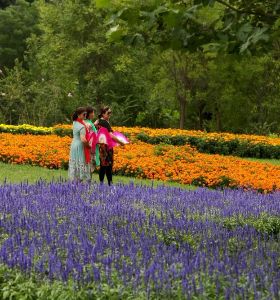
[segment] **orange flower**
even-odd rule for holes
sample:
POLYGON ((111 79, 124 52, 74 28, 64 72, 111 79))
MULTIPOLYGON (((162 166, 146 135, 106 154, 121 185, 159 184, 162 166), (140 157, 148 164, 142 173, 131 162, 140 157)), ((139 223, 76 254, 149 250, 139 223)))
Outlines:
MULTIPOLYGON (((232 156, 227 156, 204 154, 198 152, 193 148, 189 146, 158 146, 137 142, 137 143, 115 148, 115 158, 114 171, 120 174, 144 178, 167 181, 174 181, 185 184, 193 184, 211 187, 224 186, 248 188, 265 191, 280 190, 280 167, 262 163, 248 161, 232 156)), ((71 137, 59 137, 55 135, 33 136, 35 135, 16 135, 4 133, 0 135, 0 160, 9 163, 38 165, 50 168, 67 168, 69 156, 69 150, 71 141, 71 137)))
POLYGON ((4 134, 0 134, 0 160, 5 162, 9 162, 21 164, 27 164, 38 165, 43 166, 49 168, 63 168, 67 166, 68 160, 69 149, 71 141, 71 137, 63 137, 63 138, 53 135, 36 136, 34 135, 18 135, 8 134, 2 133, 4 134))

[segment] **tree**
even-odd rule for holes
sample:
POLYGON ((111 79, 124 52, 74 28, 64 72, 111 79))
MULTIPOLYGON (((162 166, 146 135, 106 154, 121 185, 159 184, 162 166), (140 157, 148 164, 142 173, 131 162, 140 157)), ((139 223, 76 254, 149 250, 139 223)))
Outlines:
POLYGON ((132 43, 140 39, 144 40, 148 43, 154 43, 159 44, 165 48, 180 49, 185 49, 188 51, 195 51, 202 48, 206 51, 221 51, 229 53, 237 53, 265 51, 273 46, 275 39, 279 41, 280 35, 280 5, 277 1, 231 0, 205 0, 183 1, 149 1, 145 2, 133 0, 133 5, 131 1, 121 1, 111 5, 112 11, 110 21, 112 26, 108 33, 110 40, 118 40, 122 39, 132 43))
POLYGON ((179 128, 183 130, 185 126, 187 105, 196 98, 197 94, 200 90, 206 89, 207 85, 207 80, 205 74, 206 70, 205 66, 207 63, 204 56, 200 53, 197 54, 181 53, 173 51, 167 62, 167 66, 168 68, 175 87, 176 98, 179 104, 180 110, 180 119, 179 128))
POLYGON ((29 87, 32 91, 34 103, 33 107, 37 107, 37 115, 28 119, 33 123, 42 122, 46 125, 59 122, 69 122, 70 116, 76 106, 90 104, 98 109, 103 104, 111 104, 115 112, 113 116, 118 124, 134 125, 137 117, 137 111, 143 109, 145 96, 143 64, 147 59, 146 52, 122 45, 112 45, 106 41, 106 28, 104 24, 104 13, 97 11, 93 1, 76 2, 69 0, 52 3, 41 1, 36 4, 41 18, 39 23, 40 35, 32 35, 28 40, 28 49, 25 53, 25 63, 28 68, 29 87), (45 110, 38 108, 44 106, 45 110))
POLYGON ((209 63, 209 77, 208 88, 205 96, 206 102, 206 110, 212 114, 212 119, 208 124, 210 130, 215 131, 226 131, 265 134, 272 132, 278 132, 280 128, 278 124, 276 115, 280 113, 279 90, 280 86, 278 82, 279 72, 279 62, 269 55, 258 57, 244 57, 224 55, 209 63))
POLYGON ((28 55, 29 67, 32 72, 37 74, 38 77, 43 78, 45 83, 49 82, 57 86, 62 93, 59 98, 60 104, 60 109, 65 116, 69 116, 77 105, 92 103, 93 98, 96 106, 100 105, 104 100, 104 93, 105 85, 109 79, 112 62, 111 58, 113 55, 114 47, 106 43, 105 32, 102 21, 103 17, 101 12, 96 12, 94 5, 92 1, 83 1, 79 3, 71 0, 52 2, 51 4, 41 0, 38 6, 40 17, 40 28, 43 33, 39 36, 34 36, 29 40, 30 47, 28 55), (69 92, 73 97, 68 98, 69 92))
POLYGON ((50 125, 61 122, 63 118, 61 111, 61 97, 64 91, 52 81, 46 81, 41 77, 37 77, 37 74, 23 68, 22 64, 17 61, 13 69, 6 69, 5 76, 1 76, 0 81, 0 122, 11 124, 22 124, 24 123, 40 125, 50 125))
POLYGON ((0 40, 0 68, 4 70, 4 67, 13 67, 16 59, 22 62, 23 61, 24 53, 27 47, 27 38, 31 36, 34 33, 38 33, 37 23, 38 21, 38 14, 35 5, 23 0, 18 0, 15 4, 10 6, 3 10, 0 9, 0 33, 1 31, 0 40))

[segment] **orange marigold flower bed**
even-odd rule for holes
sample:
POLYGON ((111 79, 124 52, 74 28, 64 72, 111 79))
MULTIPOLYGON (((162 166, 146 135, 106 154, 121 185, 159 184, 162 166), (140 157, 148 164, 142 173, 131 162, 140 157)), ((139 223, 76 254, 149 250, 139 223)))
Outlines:
POLYGON ((0 136, 0 160, 6 162, 18 164, 25 164, 38 165, 43 167, 52 168, 66 168, 68 163, 69 149, 71 141, 71 137, 59 137, 55 135, 18 135, 2 133, 0 136))
POLYGON ((126 145, 124 152, 121 147, 116 149, 115 170, 118 171, 123 170, 123 174, 133 174, 141 178, 147 178, 166 181, 174 181, 185 184, 193 184, 203 186, 214 187, 223 186, 249 188, 265 191, 280 190, 280 167, 269 164, 249 161, 231 156, 212 155, 200 153, 188 146, 155 146, 142 143, 126 145))
MULTIPOLYGON (((121 147, 115 147, 115 160, 114 169, 117 173, 125 175, 166 181, 173 181, 185 184, 193 184, 203 186, 214 187, 223 186, 249 188, 265 191, 280 190, 280 167, 269 164, 248 161, 230 156, 212 155, 200 153, 188 145, 184 146, 175 146, 153 145, 137 142, 121 147)), ((0 135, 0 160, 9 163, 38 165, 49 168, 67 168, 71 138, 67 137, 59 137, 55 135, 33 136, 35 135, 16 135, 4 133, 0 135)))

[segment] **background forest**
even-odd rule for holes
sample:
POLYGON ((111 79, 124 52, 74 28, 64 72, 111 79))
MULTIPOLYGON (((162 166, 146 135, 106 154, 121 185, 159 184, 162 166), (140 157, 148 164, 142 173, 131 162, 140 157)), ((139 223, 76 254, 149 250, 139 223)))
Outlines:
POLYGON ((48 126, 59 123, 69 123, 71 114, 77 106, 89 104, 97 108, 103 104, 110 104, 113 110, 113 123, 117 125, 179 128, 263 134, 280 133, 280 95, 280 48, 278 40, 280 24, 279 13, 280 5, 275 1, 137 1, 114 0, 114 6, 110 1, 76 0, 50 1, 0 0, 0 123, 13 124, 25 123, 48 126))

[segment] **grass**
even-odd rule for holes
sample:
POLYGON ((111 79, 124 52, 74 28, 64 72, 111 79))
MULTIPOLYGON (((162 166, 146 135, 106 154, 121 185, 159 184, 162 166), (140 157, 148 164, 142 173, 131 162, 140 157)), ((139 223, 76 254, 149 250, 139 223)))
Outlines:
MULTIPOLYGON (((11 183, 19 183, 24 181, 28 181, 30 183, 34 183, 41 179, 47 181, 56 181, 62 179, 67 179, 68 175, 66 170, 53 170, 36 166, 10 164, 0 163, 0 184, 4 183, 4 181, 11 183)), ((172 182, 154 181, 146 179, 138 179, 130 177, 120 176, 114 176, 113 179, 114 183, 122 183, 127 184, 133 181, 135 184, 152 185, 165 185, 174 187, 178 187, 186 189, 194 189, 194 186, 180 184, 178 183, 172 182)), ((98 181, 98 174, 93 174, 93 181, 98 181)))
POLYGON ((257 162, 264 163, 268 163, 278 166, 280 165, 280 160, 278 159, 265 159, 249 158, 244 158, 247 160, 257 162))
MULTIPOLYGON (((30 183, 34 183, 40 179, 48 181, 64 179, 68 179, 67 170, 53 170, 36 166, 24 165, 18 165, 12 164, 0 163, 0 184, 2 184, 5 180, 9 183, 19 183, 23 181, 27 181, 30 183)), ((127 184, 132 181, 136 184, 152 185, 165 185, 175 187, 179 187, 189 189, 194 189, 194 186, 185 185, 173 182, 154 181, 145 179, 137 179, 132 177, 118 176, 114 176, 113 181, 114 179, 115 184, 119 182, 127 184)), ((268 163, 279 166, 280 164, 280 160, 274 159, 263 159, 249 158, 245 158, 246 160, 264 163, 268 163)), ((98 174, 93 174, 93 181, 98 181, 98 174)))

